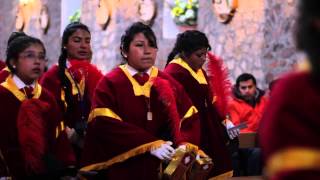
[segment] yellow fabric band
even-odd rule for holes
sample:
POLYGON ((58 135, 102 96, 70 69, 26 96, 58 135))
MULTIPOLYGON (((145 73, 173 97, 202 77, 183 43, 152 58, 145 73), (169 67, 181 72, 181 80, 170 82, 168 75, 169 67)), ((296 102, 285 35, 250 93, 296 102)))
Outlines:
POLYGON ((122 121, 122 119, 115 113, 110 109, 108 108, 96 108, 91 111, 88 119, 88 123, 94 119, 95 117, 99 116, 103 116, 112 118, 117 120, 122 121))
POLYGON ((282 171, 295 170, 307 170, 316 169, 320 170, 320 150, 318 149, 296 147, 294 148, 289 148, 278 152, 271 156, 267 162, 266 171, 268 176, 272 176, 282 171))
POLYGON ((177 64, 181 66, 187 70, 189 71, 189 72, 193 77, 193 78, 197 80, 199 84, 208 84, 203 72, 202 69, 199 69, 196 73, 183 59, 179 58, 176 58, 178 59, 173 59, 170 63, 170 64, 173 63, 177 64))
POLYGON ((157 148, 161 146, 161 145, 166 142, 162 140, 158 140, 156 141, 141 145, 126 152, 114 157, 107 161, 90 165, 84 167, 79 170, 82 171, 95 171, 99 170, 106 169, 112 165, 116 163, 120 163, 130 158, 144 153, 157 148))
POLYGON ((126 65, 119 65, 120 68, 124 73, 127 77, 131 83, 133 87, 133 89, 135 96, 140 96, 142 95, 149 98, 150 97, 150 93, 152 85, 152 81, 151 80, 158 76, 158 68, 154 67, 155 66, 151 67, 151 71, 149 80, 142 86, 131 76, 126 67, 126 65))
MULTIPOLYGON (((10 91, 15 97, 21 101, 22 101, 28 98, 27 97, 24 93, 19 90, 12 78, 12 75, 11 75, 0 85, 2 86, 10 91)), ((32 93, 35 95, 31 98, 37 99, 39 98, 41 94, 42 88, 38 83, 37 80, 35 86, 32 93)))

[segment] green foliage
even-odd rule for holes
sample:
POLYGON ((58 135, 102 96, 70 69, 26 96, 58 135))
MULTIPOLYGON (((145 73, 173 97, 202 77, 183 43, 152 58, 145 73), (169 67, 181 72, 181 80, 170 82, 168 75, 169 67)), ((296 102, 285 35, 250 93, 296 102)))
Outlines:
POLYGON ((76 10, 74 14, 70 16, 69 17, 70 24, 72 22, 80 22, 81 12, 79 8, 78 10, 76 10))
POLYGON ((197 25, 197 14, 199 6, 199 4, 198 0, 175 0, 174 4, 171 8, 171 14, 176 24, 181 25, 189 25, 187 26, 197 25))

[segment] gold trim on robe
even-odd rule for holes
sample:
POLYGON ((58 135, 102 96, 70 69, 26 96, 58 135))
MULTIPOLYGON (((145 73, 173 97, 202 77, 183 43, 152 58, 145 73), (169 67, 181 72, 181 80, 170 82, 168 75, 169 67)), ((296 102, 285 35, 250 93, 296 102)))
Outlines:
POLYGON ((178 59, 174 59, 169 63, 174 63, 179 65, 183 67, 184 68, 189 71, 189 72, 194 78, 195 79, 200 83, 198 84, 208 84, 203 72, 202 69, 200 69, 196 72, 182 59, 180 58, 176 58, 178 59))
POLYGON ((104 169, 106 169, 112 165, 116 163, 119 163, 124 161, 132 157, 145 153, 149 151, 160 147, 166 141, 160 140, 158 140, 156 141, 141 145, 126 152, 114 157, 107 161, 99 163, 92 164, 81 168, 80 171, 85 171, 83 172, 90 171, 96 171, 104 169))
MULTIPOLYGON (((10 91, 15 97, 21 101, 23 101, 29 98, 24 93, 20 91, 14 82, 11 75, 0 85, 2 86, 10 91)), ((39 98, 41 94, 42 88, 38 83, 36 80, 35 87, 32 93, 34 94, 32 98, 37 99, 39 98)))
POLYGON ((99 116, 103 116, 108 117, 121 121, 123 121, 119 116, 110 109, 108 108, 96 108, 92 110, 89 115, 88 122, 88 123, 92 121, 95 117, 99 116))
POLYGON ((290 148, 279 151, 272 155, 267 162, 266 170, 267 176, 272 176, 282 171, 308 170, 316 170, 314 169, 320 170, 320 151, 319 149, 298 147, 292 147, 294 148, 290 148))
POLYGON ((133 87, 133 89, 135 96, 140 96, 142 95, 149 98, 150 97, 150 93, 151 89, 153 82, 152 84, 152 79, 153 79, 158 76, 158 68, 157 68, 153 66, 151 67, 151 71, 149 80, 142 86, 131 76, 126 67, 126 65, 119 65, 120 68, 124 73, 127 77, 131 83, 133 87))

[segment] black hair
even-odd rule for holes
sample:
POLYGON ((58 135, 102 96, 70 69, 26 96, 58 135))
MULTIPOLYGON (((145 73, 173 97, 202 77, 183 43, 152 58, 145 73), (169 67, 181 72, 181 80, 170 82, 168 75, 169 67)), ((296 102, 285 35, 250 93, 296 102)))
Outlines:
POLYGON ((296 28, 296 41, 298 49, 305 51, 308 56, 312 66, 312 69, 318 74, 320 74, 320 61, 319 63, 320 55, 320 9, 319 7, 320 3, 319 1, 309 0, 300 0, 299 7, 298 6, 299 11, 299 15, 297 21, 296 28))
POLYGON ((126 58, 123 53, 124 52, 128 52, 130 44, 134 38, 135 35, 142 32, 147 39, 151 47, 158 48, 157 46, 157 42, 156 37, 153 31, 150 27, 151 26, 146 25, 141 22, 136 22, 131 25, 131 26, 127 28, 124 34, 122 35, 121 40, 120 49, 121 55, 125 60, 126 58))
POLYGON ((58 62, 59 68, 59 78, 61 82, 62 88, 64 89, 66 102, 68 105, 68 109, 66 110, 69 110, 73 108, 72 101, 72 96, 71 89, 72 91, 72 86, 67 77, 65 74, 66 64, 67 59, 68 55, 68 51, 65 46, 68 44, 69 38, 71 35, 79 29, 85 30, 86 31, 90 34, 91 34, 89 28, 85 25, 79 22, 72 22, 66 27, 63 33, 61 45, 61 51, 58 62))
POLYGON ((211 47, 209 43, 208 39, 204 33, 196 30, 190 30, 186 31, 177 35, 177 39, 174 46, 173 50, 169 53, 167 60, 167 64, 169 64, 169 62, 175 58, 175 56, 181 53, 184 53, 187 57, 191 55, 194 52, 198 50, 204 48, 208 48, 206 49, 211 50, 211 47))
POLYGON ((23 36, 28 36, 23 32, 18 31, 16 32, 12 32, 9 37, 7 43, 8 46, 15 38, 23 36))
POLYGON ((10 61, 17 61, 19 58, 20 53, 21 53, 26 49, 32 45, 36 44, 41 45, 44 51, 44 54, 46 54, 46 50, 44 45, 42 41, 40 39, 33 37, 25 35, 24 36, 14 37, 16 38, 11 38, 6 50, 6 64, 12 73, 15 73, 15 69, 10 63, 10 61))
POLYGON ((256 85, 256 81, 255 77, 251 74, 247 73, 242 73, 244 74, 239 75, 236 80, 236 86, 237 90, 239 88, 240 82, 251 80, 253 81, 254 85, 256 85))

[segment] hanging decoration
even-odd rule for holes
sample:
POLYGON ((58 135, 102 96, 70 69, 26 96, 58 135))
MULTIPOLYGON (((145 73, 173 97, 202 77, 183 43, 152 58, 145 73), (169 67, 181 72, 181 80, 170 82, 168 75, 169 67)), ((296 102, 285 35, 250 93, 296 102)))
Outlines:
POLYGON ((212 0, 212 6, 213 10, 217 17, 218 21, 225 24, 229 23, 232 19, 235 13, 237 8, 238 8, 238 0, 212 0))
POLYGON ((96 13, 96 19, 97 23, 101 26, 102 30, 105 30, 109 23, 111 17, 111 13, 112 13, 111 7, 108 1, 109 0, 99 0, 99 1, 96 13))
POLYGON ((139 20, 148 25, 152 25, 157 12, 157 8, 156 3, 154 0, 140 0, 138 8, 139 20))

